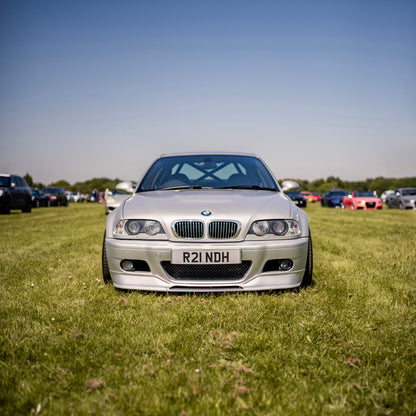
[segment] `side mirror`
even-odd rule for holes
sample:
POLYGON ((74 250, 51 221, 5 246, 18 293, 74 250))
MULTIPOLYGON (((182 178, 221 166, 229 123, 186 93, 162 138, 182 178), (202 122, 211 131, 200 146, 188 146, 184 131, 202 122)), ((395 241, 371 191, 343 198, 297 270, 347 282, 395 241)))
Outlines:
POLYGON ((117 183, 116 188, 117 190, 123 193, 133 193, 134 190, 133 185, 131 182, 122 182, 118 184, 117 183))
POLYGON ((289 180, 287 180, 282 182, 282 191, 285 192, 294 190, 298 188, 299 188, 299 184, 297 182, 289 180))

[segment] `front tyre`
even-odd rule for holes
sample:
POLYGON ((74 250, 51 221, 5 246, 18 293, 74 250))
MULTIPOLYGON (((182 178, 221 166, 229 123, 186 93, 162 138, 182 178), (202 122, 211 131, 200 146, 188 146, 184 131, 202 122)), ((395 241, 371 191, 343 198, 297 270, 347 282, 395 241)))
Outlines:
POLYGON ((28 200, 25 207, 23 209, 22 207, 22 212, 25 213, 30 213, 32 209, 32 203, 31 199, 29 200, 28 200))
POLYGON ((5 214, 9 215, 11 210, 11 200, 6 197, 5 196, 3 208, 0 208, 0 212, 1 214, 5 214))
POLYGON ((307 260, 306 264, 305 271, 300 287, 303 288, 310 286, 312 284, 313 264, 313 255, 312 240, 311 235, 309 230, 308 245, 308 249, 307 260))
POLYGON ((106 251, 105 236, 105 232, 104 234, 102 250, 102 272, 103 280, 105 283, 109 283, 112 282, 111 276, 109 270, 106 251))

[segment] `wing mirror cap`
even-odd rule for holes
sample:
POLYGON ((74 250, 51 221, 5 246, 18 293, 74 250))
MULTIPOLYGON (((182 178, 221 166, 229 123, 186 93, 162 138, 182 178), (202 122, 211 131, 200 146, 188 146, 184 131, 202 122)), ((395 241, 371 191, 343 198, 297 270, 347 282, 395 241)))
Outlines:
POLYGON ((134 189, 132 182, 126 181, 124 182, 122 182, 116 185, 116 189, 121 192, 126 193, 133 193, 134 189))
POLYGON ((299 188, 299 184, 296 182, 291 180, 287 180, 282 182, 282 190, 283 192, 292 191, 299 188))

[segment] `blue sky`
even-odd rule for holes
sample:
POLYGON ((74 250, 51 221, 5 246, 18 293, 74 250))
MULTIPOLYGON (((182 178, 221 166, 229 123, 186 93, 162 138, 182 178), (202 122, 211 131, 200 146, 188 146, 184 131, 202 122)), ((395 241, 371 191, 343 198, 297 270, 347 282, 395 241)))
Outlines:
POLYGON ((306 1, 162 0, 113 1, 75 0, 0 0, 0 171, 4 173, 31 174, 33 179, 47 184, 62 178, 72 183, 98 177, 138 179, 153 159, 162 153, 178 151, 218 150, 255 152, 266 161, 278 178, 314 179, 336 175, 347 181, 379 176, 392 177, 416 176, 416 0, 306 1))

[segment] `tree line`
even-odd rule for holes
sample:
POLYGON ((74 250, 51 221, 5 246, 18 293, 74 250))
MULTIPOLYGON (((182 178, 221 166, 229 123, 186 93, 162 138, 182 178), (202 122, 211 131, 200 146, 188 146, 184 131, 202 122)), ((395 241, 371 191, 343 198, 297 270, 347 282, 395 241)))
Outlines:
MULTIPOLYGON (((386 178, 382 177, 370 178, 360 181, 344 181, 338 177, 330 176, 326 179, 322 178, 311 181, 300 179, 294 179, 300 186, 300 190, 305 191, 324 193, 331 189, 343 189, 347 191, 376 191, 379 196, 385 191, 390 189, 394 190, 403 187, 416 187, 416 177, 394 178, 386 178)), ((113 190, 118 183, 123 181, 119 179, 99 178, 95 178, 85 181, 72 184, 64 180, 61 180, 48 184, 48 186, 61 186, 67 191, 73 191, 87 194, 96 189, 102 192, 108 189, 113 190)), ((24 177, 30 187, 41 189, 45 187, 45 184, 34 182, 32 176, 27 173, 24 177)))

